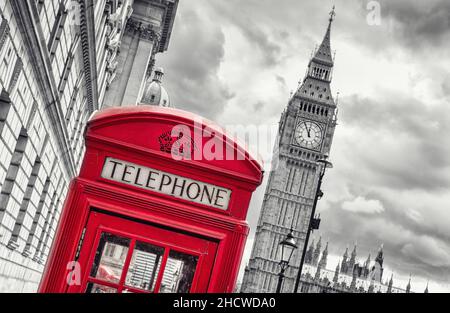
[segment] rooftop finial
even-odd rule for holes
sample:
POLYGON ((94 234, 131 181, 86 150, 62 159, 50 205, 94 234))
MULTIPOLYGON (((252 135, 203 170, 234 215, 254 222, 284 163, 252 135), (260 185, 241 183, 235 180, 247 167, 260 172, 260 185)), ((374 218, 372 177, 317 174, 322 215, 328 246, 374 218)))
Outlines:
POLYGON ((330 17, 329 19, 330 25, 331 23, 334 19, 334 18, 336 15, 335 11, 335 7, 333 4, 333 7, 330 13, 329 12, 330 17))

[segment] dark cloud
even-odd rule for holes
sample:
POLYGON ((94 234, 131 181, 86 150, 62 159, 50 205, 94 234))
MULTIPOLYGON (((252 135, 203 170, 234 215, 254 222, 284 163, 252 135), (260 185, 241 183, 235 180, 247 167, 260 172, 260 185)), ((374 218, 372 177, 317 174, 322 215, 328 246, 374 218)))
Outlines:
POLYGON ((253 110, 256 112, 262 111, 261 110, 264 106, 264 102, 260 101, 259 101, 253 104, 253 110))
MULTIPOLYGON (((384 211, 369 217, 364 213, 355 212, 351 213, 342 209, 342 203, 334 203, 330 209, 321 212, 322 222, 320 235, 326 240, 330 240, 330 252, 341 257, 347 245, 351 248, 357 241, 358 260, 364 261, 370 252, 373 261, 379 247, 382 243, 385 260, 385 265, 392 269, 398 274, 406 276, 411 273, 437 281, 444 282, 450 279, 450 246, 447 241, 436 238, 434 232, 424 233, 416 230, 396 216, 395 210, 387 205, 384 211)), ((401 210, 406 211, 407 207, 401 210)))
POLYGON ((224 108, 233 95, 224 82, 219 78, 218 73, 224 54, 224 47, 225 39, 222 29, 216 24, 203 12, 196 11, 194 7, 186 5, 188 3, 181 1, 171 40, 170 52, 159 56, 157 63, 165 68, 167 74, 164 83, 169 93, 172 102, 177 108, 190 110, 210 118, 216 117, 224 108))
POLYGON ((448 46, 448 41, 450 34, 450 2, 446 0, 414 1, 407 0, 395 1, 388 1, 386 0, 381 2, 382 14, 388 18, 393 18, 399 25, 395 29, 397 38, 408 45, 413 48, 430 49, 430 46, 434 47, 444 45, 448 46))
MULTIPOLYGON (((272 33, 274 29, 258 22, 253 14, 253 9, 251 5, 239 3, 233 4, 227 1, 220 1, 213 4, 213 6, 220 14, 223 19, 230 23, 240 31, 245 37, 256 49, 255 54, 262 54, 262 61, 265 66, 275 66, 279 61, 281 48, 272 33), (239 10, 235 9, 239 6, 239 10)), ((285 31, 278 31, 277 36, 285 38, 288 36, 285 31)))
POLYGON ((238 18, 235 20, 237 26, 239 24, 240 29, 248 40, 252 43, 256 45, 259 50, 263 55, 263 61, 266 66, 272 66, 278 64, 279 56, 281 49, 276 42, 270 40, 268 34, 264 32, 261 28, 250 22, 243 19, 238 18))
POLYGON ((450 177, 441 169, 450 166, 450 140, 441 135, 450 132, 449 123, 450 115, 446 109, 440 106, 430 107, 419 101, 399 94, 380 90, 383 95, 376 99, 354 95, 341 99, 340 119, 344 125, 354 128, 362 134, 364 134, 367 145, 356 145, 352 148, 362 153, 352 157, 355 163, 358 164, 358 157, 365 171, 372 173, 370 180, 398 189, 407 188, 419 188, 424 190, 445 189, 450 188, 450 177))

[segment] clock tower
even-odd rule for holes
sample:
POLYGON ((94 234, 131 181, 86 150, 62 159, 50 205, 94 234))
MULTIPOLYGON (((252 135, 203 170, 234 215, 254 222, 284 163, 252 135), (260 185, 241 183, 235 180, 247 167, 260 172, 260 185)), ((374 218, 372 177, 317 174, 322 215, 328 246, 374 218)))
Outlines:
POLYGON ((294 252, 285 275, 282 292, 293 292, 294 288, 295 278, 298 272, 302 251, 306 248, 305 239, 318 182, 319 170, 316 161, 329 154, 336 123, 337 109, 330 88, 334 60, 330 46, 331 25, 335 15, 334 8, 331 12, 327 29, 322 42, 309 62, 307 72, 303 80, 289 101, 281 116, 279 127, 278 139, 274 149, 278 154, 277 165, 273 163, 265 193, 256 232, 250 260, 245 270, 241 291, 246 293, 253 292, 275 292, 277 285, 280 268, 279 264, 281 251, 279 244, 292 229, 298 247, 294 252))

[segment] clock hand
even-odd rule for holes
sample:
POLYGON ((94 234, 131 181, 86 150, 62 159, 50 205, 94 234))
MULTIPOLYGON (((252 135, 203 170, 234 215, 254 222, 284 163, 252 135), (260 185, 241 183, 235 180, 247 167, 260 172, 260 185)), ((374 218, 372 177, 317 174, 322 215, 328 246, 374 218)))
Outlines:
POLYGON ((308 136, 309 139, 311 137, 310 132, 311 128, 309 127, 308 129, 308 125, 305 123, 306 128, 308 136))

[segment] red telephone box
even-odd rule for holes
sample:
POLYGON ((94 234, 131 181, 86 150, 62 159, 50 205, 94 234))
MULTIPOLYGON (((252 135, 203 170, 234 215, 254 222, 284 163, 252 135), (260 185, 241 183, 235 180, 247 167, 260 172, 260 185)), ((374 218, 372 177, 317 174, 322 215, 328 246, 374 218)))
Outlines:
POLYGON ((249 228, 245 220, 252 193, 262 181, 262 167, 249 153, 209 121, 202 120, 199 116, 180 110, 143 105, 141 106, 110 108, 96 113, 90 120, 85 133, 86 151, 79 176, 72 181, 40 288, 40 292, 128 292, 147 293, 180 292, 233 292, 249 228))

